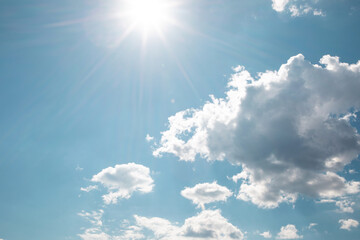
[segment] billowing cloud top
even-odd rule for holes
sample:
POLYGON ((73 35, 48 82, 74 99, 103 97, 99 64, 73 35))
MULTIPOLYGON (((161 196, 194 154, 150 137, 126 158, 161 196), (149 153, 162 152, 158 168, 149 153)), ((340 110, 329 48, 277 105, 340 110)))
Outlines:
POLYGON ((195 185, 193 188, 188 188, 188 187, 181 191, 181 195, 186 198, 192 200, 193 203, 196 204, 204 209, 204 204, 205 204, 218 201, 226 201, 228 197, 232 196, 232 192, 227 188, 223 186, 219 185, 215 182, 211 183, 204 183, 195 185))
POLYGON ((302 236, 297 234, 298 231, 295 226, 296 225, 290 224, 287 225, 282 227, 276 238, 279 239, 300 239, 304 237, 302 236))
POLYGON ((239 240, 244 239, 244 235, 241 230, 229 223, 226 218, 221 215, 220 210, 204 210, 196 216, 186 219, 184 225, 180 227, 172 225, 168 220, 160 218, 150 218, 135 216, 136 221, 138 226, 146 228, 152 231, 156 239, 163 240, 199 240, 201 239, 216 240, 220 239, 225 240, 239 240))
MULTIPOLYGON (((155 217, 150 218, 134 215, 135 221, 135 225, 129 225, 128 220, 125 229, 127 229, 119 232, 121 233, 115 235, 109 234, 105 231, 106 229, 96 222, 92 222, 94 226, 84 230, 84 233, 77 235, 84 240, 125 240, 146 239, 169 240, 201 240, 205 239, 210 240, 243 240, 244 236, 243 232, 233 225, 229 223, 227 219, 222 216, 220 210, 205 210, 194 216, 186 219, 182 226, 175 225, 168 220, 163 218, 155 217), (145 232, 149 232, 149 234, 144 235, 145 232)), ((94 217, 93 212, 80 215, 91 221, 90 217, 94 217)), ((96 215, 101 217, 97 220, 101 221, 102 211, 100 215, 96 215)))
POLYGON ((190 109, 180 112, 169 118, 169 129, 163 132, 158 148, 152 153, 156 156, 160 156, 164 153, 171 153, 186 161, 194 161, 197 155, 210 161, 228 159, 232 164, 243 166, 243 172, 234 179, 242 179, 238 198, 265 208, 275 208, 282 202, 294 202, 299 194, 317 198, 332 198, 359 192, 360 182, 349 181, 336 174, 360 154, 360 136, 350 122, 355 119, 353 113, 360 109, 360 61, 356 64, 340 63, 339 58, 327 55, 321 58, 320 62, 324 67, 312 64, 304 59, 304 55, 300 54, 291 58, 276 71, 267 71, 254 78, 241 66, 229 81, 225 99, 211 96, 212 101, 205 103, 201 109, 190 109))
POLYGON ((150 175, 150 169, 142 165, 132 163, 117 165, 114 167, 109 167, 104 169, 100 172, 92 177, 91 181, 100 183, 108 189, 109 193, 103 196, 104 201, 106 204, 115 203, 117 202, 118 198, 130 198, 133 192, 138 191, 144 193, 148 193, 152 191, 153 187, 153 180, 150 175))

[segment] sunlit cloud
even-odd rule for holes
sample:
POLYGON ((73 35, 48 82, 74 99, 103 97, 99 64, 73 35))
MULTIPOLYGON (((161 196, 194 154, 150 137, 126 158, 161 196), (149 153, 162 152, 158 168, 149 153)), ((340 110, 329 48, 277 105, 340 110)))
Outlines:
POLYGON ((169 118, 169 128, 162 133, 161 140, 153 152, 154 156, 161 156, 166 153, 176 155, 180 160, 193 161, 199 156, 210 161, 227 159, 232 165, 242 166, 243 171, 232 178, 236 182, 241 181, 239 192, 237 198, 244 201, 249 201, 263 208, 276 208, 281 202, 294 203, 300 195, 326 199, 335 198, 358 193, 360 185, 359 181, 349 181, 337 174, 360 154, 360 137, 356 130, 343 116, 349 115, 349 109, 360 109, 360 100, 358 92, 353 89, 360 89, 360 62, 353 64, 341 63, 338 57, 324 56, 319 62, 325 66, 311 64, 300 54, 291 58, 276 71, 268 71, 259 74, 257 78, 253 78, 250 73, 241 67, 230 79, 225 99, 211 96, 211 100, 198 109, 188 109, 177 113, 169 118))
POLYGON ((340 225, 341 223, 340 229, 351 231, 352 228, 357 228, 359 226, 359 222, 357 220, 351 219, 343 219, 339 220, 340 225))
POLYGON ((219 201, 226 201, 229 197, 233 195, 233 193, 227 188, 223 186, 219 185, 215 182, 211 183, 206 183, 198 184, 191 188, 188 187, 181 191, 181 195, 186 198, 192 200, 193 203, 196 204, 203 209, 205 208, 205 204, 206 204, 219 201))
POLYGON ((113 204, 117 203, 118 199, 129 199, 134 192, 147 193, 151 192, 154 186, 153 180, 150 175, 150 169, 142 165, 133 163, 129 163, 127 164, 116 165, 115 167, 109 167, 104 169, 100 172, 92 177, 91 181, 100 183, 108 189, 108 194, 103 195, 103 199, 106 204, 113 204))
POLYGON ((293 17, 299 17, 304 15, 308 15, 310 14, 314 16, 326 16, 326 15, 323 11, 323 10, 315 8, 312 5, 318 2, 317 1, 309 0, 298 1, 292 0, 272 0, 272 8, 276 11, 280 13, 283 12, 288 12, 293 17))
POLYGON ((277 234, 276 239, 302 239, 303 237, 304 236, 298 235, 298 231, 295 226, 296 225, 290 224, 287 225, 282 227, 279 233, 277 234))

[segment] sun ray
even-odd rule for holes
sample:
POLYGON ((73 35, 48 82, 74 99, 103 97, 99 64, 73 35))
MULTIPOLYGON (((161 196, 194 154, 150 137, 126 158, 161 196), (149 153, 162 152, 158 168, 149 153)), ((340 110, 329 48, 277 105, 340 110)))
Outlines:
POLYGON ((167 42, 166 38, 162 32, 161 29, 157 29, 159 30, 157 31, 160 38, 169 54, 174 60, 181 73, 186 80, 193 93, 196 97, 196 98, 200 99, 200 95, 194 85, 187 72, 174 52, 167 42))

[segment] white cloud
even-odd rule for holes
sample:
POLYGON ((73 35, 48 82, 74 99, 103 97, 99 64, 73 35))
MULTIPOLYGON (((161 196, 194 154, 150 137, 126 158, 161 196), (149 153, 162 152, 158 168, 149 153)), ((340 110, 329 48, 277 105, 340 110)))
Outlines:
POLYGON ((99 189, 98 188, 98 186, 96 185, 91 185, 89 186, 84 188, 82 187, 79 189, 82 191, 89 192, 95 190, 99 189))
POLYGON ((267 239, 272 237, 271 233, 268 231, 264 232, 259 234, 259 235, 267 239))
POLYGON ((92 224, 96 226, 102 226, 102 219, 101 221, 104 211, 101 209, 98 211, 87 212, 83 210, 79 213, 77 214, 82 217, 83 217, 87 220, 92 224))
POLYGON ((236 184, 239 180, 243 179, 246 179, 248 175, 247 174, 247 173, 243 171, 244 172, 241 172, 231 177, 231 178, 236 184))
POLYGON ((281 229, 279 233, 278 233, 276 238, 279 239, 300 239, 304 237, 302 236, 297 234, 298 230, 296 229, 295 225, 289 224, 288 225, 281 227, 281 229))
POLYGON ((244 239, 244 234, 238 228, 234 226, 226 219, 221 215, 220 210, 204 210, 196 216, 186 219, 184 225, 180 227, 179 226, 175 226, 165 219, 159 218, 147 218, 143 217, 135 216, 136 221, 138 226, 149 229, 153 232, 156 239, 161 240, 198 240, 203 239, 212 240, 216 240, 220 239, 225 240, 244 239))
POLYGON ((348 172, 350 173, 348 174, 356 174, 358 172, 356 170, 352 169, 351 168, 348 172))
POLYGON ((109 193, 103 196, 105 204, 116 203, 119 198, 129 199, 133 193, 137 191, 143 193, 148 193, 152 191, 154 185, 153 180, 150 175, 150 170, 145 166, 133 163, 129 163, 127 164, 117 165, 114 167, 108 167, 92 177, 92 182, 98 182, 105 186, 108 189, 109 193))
POLYGON ((352 208, 355 204, 356 203, 349 200, 345 199, 346 200, 342 200, 336 201, 336 206, 338 206, 341 212, 352 213, 354 212, 354 209, 352 208))
POLYGON ((239 65, 235 67, 232 67, 232 70, 235 72, 240 72, 246 69, 244 68, 246 67, 239 65))
POLYGON ((317 9, 310 5, 315 3, 318 1, 308 1, 282 0, 272 0, 272 7, 275 11, 280 12, 285 12, 285 11, 290 13, 292 17, 297 17, 305 15, 311 14, 315 16, 323 16, 327 15, 320 9, 317 9))
MULTIPOLYGON (((74 169, 77 171, 83 171, 83 167, 82 169, 78 164, 77 167, 74 169)), ((0 238, 0 240, 1 240, 1 239, 0 238)))
POLYGON ((254 78, 243 68, 231 76, 225 98, 216 98, 211 95, 211 102, 206 102, 201 109, 188 109, 169 117, 169 128, 162 133, 160 143, 153 153, 156 157, 168 152, 185 161, 194 161, 197 155, 210 161, 226 159, 235 165, 240 165, 244 168, 240 175, 233 177, 235 181, 242 180, 238 198, 265 208, 273 208, 284 202, 295 202, 299 194, 315 198, 335 198, 359 192, 360 182, 348 180, 336 174, 360 154, 360 137, 355 128, 342 118, 349 113, 349 109, 360 110, 360 96, 357 91, 360 87, 360 61, 356 64, 341 63, 338 57, 323 56, 319 62, 325 66, 314 65, 304 59, 304 55, 300 54, 291 58, 276 71, 267 71, 254 78))
POLYGON ((101 231, 100 229, 96 228, 89 228, 84 231, 84 233, 80 234, 78 234, 79 237, 84 240, 111 240, 111 237, 107 234, 101 231))
POLYGON ((120 231, 122 232, 118 235, 110 235, 107 233, 103 231, 104 230, 98 227, 85 229, 83 234, 78 234, 78 235, 81 239, 86 240, 132 240, 145 239, 145 237, 142 233, 138 232, 141 230, 139 228, 135 226, 131 226, 126 230, 120 231))
POLYGON ((298 5, 292 5, 289 7, 289 11, 290 11, 292 17, 297 17, 309 14, 311 14, 315 16, 324 16, 326 15, 322 10, 318 9, 313 9, 315 8, 308 6, 310 5, 304 4, 306 5, 302 5, 296 6, 298 5))
POLYGON ((195 239, 199 238, 214 239, 221 239, 225 240, 236 239, 243 239, 244 235, 241 231, 230 223, 221 215, 220 210, 205 210, 196 216, 186 219, 184 224, 182 227, 182 233, 186 238, 195 239))
POLYGON ((92 224, 92 227, 85 229, 84 233, 77 235, 84 240, 110 240, 110 236, 107 234, 101 231, 101 227, 103 226, 102 217, 104 212, 101 208, 99 211, 85 212, 87 211, 82 210, 78 215, 84 218, 92 224))
POLYGON ((176 226, 172 225, 172 223, 166 219, 156 217, 150 218, 143 217, 135 215, 135 218, 137 226, 151 230, 156 238, 159 239, 170 238, 179 234, 180 228, 176 226))
POLYGON ((354 209, 352 208, 355 204, 356 203, 347 198, 343 198, 339 200, 331 199, 322 199, 317 203, 335 203, 335 204, 339 209, 340 212, 353 213, 354 211, 354 209))
POLYGON ((110 235, 103 230, 108 228, 103 226, 103 222, 102 219, 104 211, 101 210, 97 211, 87 212, 83 211, 77 215, 84 217, 93 225, 89 228, 85 229, 83 233, 78 235, 81 239, 86 240, 131 240, 144 239, 144 235, 140 232, 141 228, 134 226, 129 226, 126 224, 122 226, 123 230, 121 230, 119 234, 115 234, 110 235))
POLYGON ((291 12, 291 16, 294 17, 300 16, 301 14, 300 10, 297 6, 293 5, 289 7, 289 11, 291 12))
POLYGON ((240 229, 229 223, 227 219, 222 216, 220 210, 204 210, 197 215, 186 219, 183 225, 179 226, 172 224, 169 220, 156 217, 150 218, 134 215, 135 221, 136 221, 134 225, 130 225, 130 222, 126 220, 121 224, 121 230, 114 230, 111 235, 105 231, 108 227, 104 226, 102 221, 103 211, 99 210, 98 212, 94 211, 89 213, 84 211, 78 214, 88 220, 93 225, 89 228, 85 229, 83 233, 78 235, 81 239, 86 240, 129 240, 146 239, 169 240, 198 240, 203 239, 212 240, 216 240, 220 239, 225 240, 240 240, 244 239, 244 235, 240 229), (152 232, 154 239, 149 235, 147 231, 147 235, 144 234, 145 230, 150 230, 152 232))
POLYGON ((125 230, 122 235, 113 237, 113 240, 130 240, 145 239, 145 236, 141 233, 140 232, 141 229, 139 227, 135 226, 130 226, 129 229, 125 230))
POLYGON ((308 229, 311 229, 318 225, 317 223, 310 223, 308 227, 308 229))
POLYGON ((219 185, 215 182, 211 183, 204 183, 195 185, 193 188, 188 188, 188 187, 181 191, 181 195, 186 198, 192 200, 193 203, 196 204, 203 209, 204 209, 204 204, 210 203, 218 201, 226 201, 228 197, 232 196, 232 192, 227 188, 223 186, 219 185))
POLYGON ((147 142, 150 142, 154 140, 154 137, 150 136, 148 133, 145 138, 147 142))
POLYGON ((359 226, 359 222, 357 220, 351 219, 343 219, 339 220, 340 225, 341 223, 340 229, 342 229, 350 231, 352 227, 353 228, 357 228, 359 226))
POLYGON ((291 0, 272 0, 272 7, 275 11, 280 12, 284 11, 286 6, 289 2, 291 0))
POLYGON ((326 16, 326 14, 320 9, 313 9, 313 15, 316 16, 326 16))

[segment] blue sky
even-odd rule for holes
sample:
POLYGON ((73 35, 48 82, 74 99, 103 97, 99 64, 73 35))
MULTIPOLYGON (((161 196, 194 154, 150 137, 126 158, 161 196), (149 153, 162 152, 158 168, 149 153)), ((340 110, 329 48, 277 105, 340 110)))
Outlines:
POLYGON ((352 0, 214 0, 130 1, 126 0, 48 1, 41 0, 15 1, 1 0, 0 17, 0 240, 45 239, 111 240, 128 239, 190 240, 209 239, 328 239, 359 239, 360 149, 359 123, 360 57, 360 3, 352 0))

